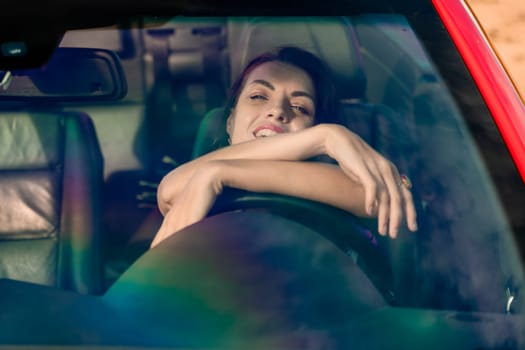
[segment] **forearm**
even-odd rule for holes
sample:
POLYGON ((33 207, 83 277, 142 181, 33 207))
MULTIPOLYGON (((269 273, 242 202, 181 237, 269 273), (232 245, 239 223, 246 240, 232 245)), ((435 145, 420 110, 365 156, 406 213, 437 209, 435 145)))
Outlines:
POLYGON ((287 195, 316 201, 335 206, 360 216, 367 216, 365 208, 365 195, 363 187, 346 176, 340 168, 335 165, 315 162, 279 161, 228 160, 220 162, 220 178, 222 186, 230 187, 255 192, 263 192, 287 195))
POLYGON ((327 153, 325 146, 329 126, 323 125, 319 125, 314 127, 305 129, 294 133, 281 134, 266 138, 261 138, 246 142, 226 147, 207 154, 180 166, 164 177, 159 186, 158 191, 158 203, 160 210, 164 213, 169 209, 170 203, 180 193, 194 173, 204 163, 215 160, 230 160, 239 159, 262 160, 274 160, 295 161, 304 160, 316 156, 327 153))

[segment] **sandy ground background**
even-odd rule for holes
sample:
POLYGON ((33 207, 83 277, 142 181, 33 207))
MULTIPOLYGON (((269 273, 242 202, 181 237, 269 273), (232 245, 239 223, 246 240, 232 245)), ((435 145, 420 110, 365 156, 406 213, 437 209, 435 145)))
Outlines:
POLYGON ((473 11, 492 42, 495 49, 506 67, 523 99, 525 100, 525 0, 465 0, 473 11))
MULTIPOLYGON (((505 66, 525 104, 525 0, 465 0, 474 12, 485 32, 488 36, 492 43, 493 47, 505 66)), ((511 207, 507 208, 513 221, 518 225, 517 232, 523 233, 525 226, 525 217, 523 208, 511 205, 511 207)), ((525 191, 521 190, 516 192, 514 186, 521 185, 509 180, 506 173, 498 173, 498 176, 503 183, 507 181, 511 184, 503 189, 504 195, 511 199, 514 196, 522 196, 525 191)), ((525 267, 525 235, 521 234, 517 237, 517 243, 522 255, 522 261, 525 267)), ((519 199, 515 203, 522 203, 519 199)))

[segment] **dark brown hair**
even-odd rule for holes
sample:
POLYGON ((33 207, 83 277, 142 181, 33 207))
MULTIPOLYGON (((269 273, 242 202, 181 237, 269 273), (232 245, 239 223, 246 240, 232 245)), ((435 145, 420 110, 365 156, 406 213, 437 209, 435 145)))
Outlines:
POLYGON ((316 109, 316 113, 314 117, 314 124, 318 124, 327 121, 333 117, 335 106, 335 89, 330 71, 323 61, 313 54, 303 49, 296 47, 287 46, 285 47, 279 47, 273 50, 257 56, 249 62, 232 86, 230 92, 225 108, 225 113, 229 114, 231 109, 235 107, 238 98, 244 86, 245 81, 247 77, 254 69, 263 64, 269 62, 282 62, 294 66, 303 70, 312 80, 315 89, 316 109))

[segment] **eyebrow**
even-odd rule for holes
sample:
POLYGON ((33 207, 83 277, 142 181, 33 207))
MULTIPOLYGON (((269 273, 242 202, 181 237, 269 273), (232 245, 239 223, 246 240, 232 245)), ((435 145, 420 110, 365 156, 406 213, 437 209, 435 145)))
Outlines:
MULTIPOLYGON (((261 79, 257 79, 253 81, 249 84, 259 84, 264 86, 272 90, 275 90, 275 87, 269 82, 265 80, 261 79)), ((312 100, 313 101, 315 101, 314 97, 310 94, 304 91, 294 91, 290 94, 294 97, 302 97, 300 96, 306 97, 312 100)))

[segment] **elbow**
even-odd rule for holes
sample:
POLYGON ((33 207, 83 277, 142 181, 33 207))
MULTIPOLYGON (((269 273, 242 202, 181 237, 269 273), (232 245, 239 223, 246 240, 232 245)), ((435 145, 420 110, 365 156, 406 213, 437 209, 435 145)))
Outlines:
POLYGON ((168 190, 169 187, 166 182, 167 175, 161 181, 157 189, 157 205, 159 210, 163 216, 168 212, 171 206, 172 197, 168 190))

